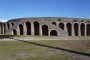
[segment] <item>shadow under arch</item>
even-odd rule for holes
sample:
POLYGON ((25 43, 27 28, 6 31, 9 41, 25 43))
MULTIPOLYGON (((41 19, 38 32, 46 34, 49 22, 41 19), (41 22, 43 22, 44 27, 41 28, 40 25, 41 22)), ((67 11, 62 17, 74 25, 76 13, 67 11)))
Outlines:
POLYGON ((59 23, 59 28, 63 29, 64 31, 64 23, 60 22, 62 23, 59 23))
POLYGON ((57 31, 55 30, 51 30, 50 35, 51 36, 57 36, 57 31))
POLYGON ((46 25, 42 25, 42 35, 48 36, 48 26, 46 25))
POLYGON ((86 26, 87 30, 87 32, 86 32, 88 37, 89 35, 90 37, 90 24, 87 24, 87 28, 86 26))
POLYGON ((31 24, 28 20, 26 23, 26 27, 27 35, 31 35, 31 24))
POLYGON ((78 31, 78 28, 79 24, 78 23, 74 23, 74 30, 75 36, 78 36, 79 35, 78 31))
POLYGON ((40 28, 39 24, 40 25, 38 21, 35 21, 33 22, 34 26, 34 35, 39 35, 39 26, 40 28))
POLYGON ((21 24, 19 24, 19 27, 20 35, 23 35, 23 25, 21 24))
POLYGON ((83 23, 81 23, 80 28, 81 32, 81 36, 85 36, 85 24, 83 23))
POLYGON ((66 27, 67 27, 68 36, 71 36, 72 34, 72 24, 71 23, 67 23, 66 27))
POLYGON ((13 29, 13 35, 17 35, 17 33, 16 29, 13 29))

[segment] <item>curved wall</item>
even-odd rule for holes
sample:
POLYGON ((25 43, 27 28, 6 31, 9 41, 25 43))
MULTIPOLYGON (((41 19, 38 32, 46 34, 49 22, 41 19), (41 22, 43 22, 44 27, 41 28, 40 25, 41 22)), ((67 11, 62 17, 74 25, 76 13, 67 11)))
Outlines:
POLYGON ((22 18, 9 20, 9 21, 4 23, 0 22, 0 34, 4 34, 7 35, 5 34, 10 35, 30 35, 35 36, 33 35, 44 36, 90 36, 90 19, 86 19, 76 18, 70 18, 56 17, 36 17, 34 18, 22 18))

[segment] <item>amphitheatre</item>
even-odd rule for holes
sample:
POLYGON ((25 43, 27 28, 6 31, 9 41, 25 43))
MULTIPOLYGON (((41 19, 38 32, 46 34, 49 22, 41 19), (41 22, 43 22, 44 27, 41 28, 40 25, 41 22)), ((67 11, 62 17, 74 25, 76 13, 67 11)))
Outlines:
POLYGON ((75 18, 59 17, 29 17, 25 18, 20 18, 8 20, 7 22, 0 22, 0 60, 30 60, 90 60, 90 19, 82 18, 75 18))
POLYGON ((90 36, 90 19, 78 18, 71 18, 57 17, 33 17, 29 18, 21 18, 8 20, 7 22, 0 22, 0 34, 5 35, 27 35, 36 36, 34 35, 39 36, 90 36))

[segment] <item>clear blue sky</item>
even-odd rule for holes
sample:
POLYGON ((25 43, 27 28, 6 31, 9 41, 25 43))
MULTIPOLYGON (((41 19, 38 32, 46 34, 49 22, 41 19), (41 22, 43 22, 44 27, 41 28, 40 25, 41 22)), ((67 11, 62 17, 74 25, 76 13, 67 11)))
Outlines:
POLYGON ((90 18, 90 0, 0 0, 0 19, 11 19, 15 18, 30 17, 69 17, 84 18, 90 18))

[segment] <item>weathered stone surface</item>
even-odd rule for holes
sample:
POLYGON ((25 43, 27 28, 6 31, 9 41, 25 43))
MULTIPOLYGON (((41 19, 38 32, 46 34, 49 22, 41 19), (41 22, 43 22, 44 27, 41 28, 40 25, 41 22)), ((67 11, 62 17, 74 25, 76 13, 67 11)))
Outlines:
POLYGON ((21 18, 9 20, 8 21, 3 23, 1 21, 0 24, 0 34, 11 35, 27 35, 36 36, 34 35, 43 36, 90 36, 90 19, 78 18, 71 18, 57 17, 34 17, 30 18, 21 18))

